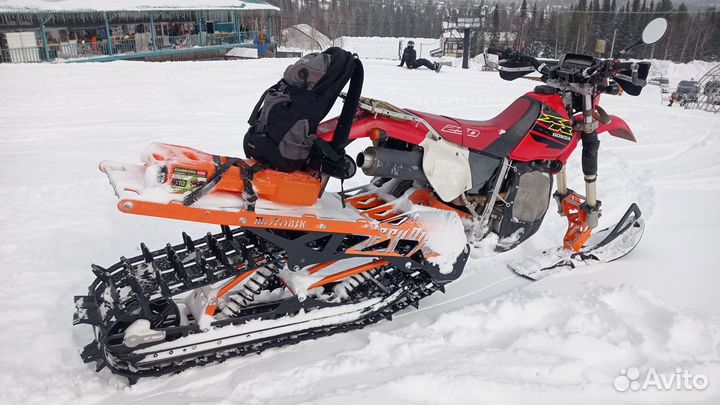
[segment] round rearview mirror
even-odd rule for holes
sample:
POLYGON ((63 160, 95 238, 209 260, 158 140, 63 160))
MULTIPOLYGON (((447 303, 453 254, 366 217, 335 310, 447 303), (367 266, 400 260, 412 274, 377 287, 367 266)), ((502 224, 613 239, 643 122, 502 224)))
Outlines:
POLYGON ((665 18, 660 17, 653 20, 647 24, 643 31, 642 36, 642 41, 646 44, 653 44, 660 40, 664 35, 667 29, 668 23, 665 18))

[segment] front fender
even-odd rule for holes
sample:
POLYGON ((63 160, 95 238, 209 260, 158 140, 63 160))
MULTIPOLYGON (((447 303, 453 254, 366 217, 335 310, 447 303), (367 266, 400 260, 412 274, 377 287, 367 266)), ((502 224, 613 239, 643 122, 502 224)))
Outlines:
MULTIPOLYGON (((633 132, 625 121, 620 117, 613 115, 609 115, 610 121, 607 125, 600 122, 597 131, 598 134, 608 132, 612 136, 634 142, 637 142, 633 132)), ((583 114, 576 114, 574 117, 575 122, 583 122, 583 114)))
POLYGON ((637 142, 633 132, 628 125, 623 119, 619 117, 614 115, 610 115, 610 122, 607 124, 600 123, 597 132, 599 133, 608 132, 612 136, 634 142, 637 142))

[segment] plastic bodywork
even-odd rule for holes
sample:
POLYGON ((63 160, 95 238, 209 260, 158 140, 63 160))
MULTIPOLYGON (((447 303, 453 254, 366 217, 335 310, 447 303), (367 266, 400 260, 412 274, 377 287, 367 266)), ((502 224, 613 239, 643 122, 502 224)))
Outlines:
MULTIPOLYGON (((600 134, 607 132, 612 136, 634 142, 637 142, 634 134, 627 123, 620 117, 613 115, 608 115, 610 121, 606 124, 600 122, 598 124, 597 133, 600 134)), ((574 116, 577 121, 582 119, 581 113, 574 116)))
MULTIPOLYGON (((417 117, 417 121, 392 118, 360 109, 355 117, 349 139, 353 140, 369 136, 372 130, 379 129, 388 136, 415 145, 420 145, 426 138, 428 134, 434 133, 453 144, 501 158, 507 156, 516 161, 528 162, 536 160, 558 160, 564 163, 577 145, 578 135, 568 131, 570 122, 561 97, 556 94, 544 94, 530 92, 514 101, 511 105, 495 117, 484 121, 475 121, 455 118, 411 110, 403 110, 410 116, 417 117)), ((337 118, 320 123, 317 136, 326 141, 333 139, 337 118)))

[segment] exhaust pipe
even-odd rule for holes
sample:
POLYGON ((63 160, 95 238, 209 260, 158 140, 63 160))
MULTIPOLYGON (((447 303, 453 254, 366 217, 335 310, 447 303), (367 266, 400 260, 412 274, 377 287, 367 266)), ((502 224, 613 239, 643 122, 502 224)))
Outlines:
POLYGON ((369 147, 357 156, 356 160, 357 166, 361 168, 364 174, 369 176, 395 178, 425 182, 427 182, 427 178, 424 173, 422 166, 423 155, 421 151, 404 151, 386 148, 381 148, 369 147))

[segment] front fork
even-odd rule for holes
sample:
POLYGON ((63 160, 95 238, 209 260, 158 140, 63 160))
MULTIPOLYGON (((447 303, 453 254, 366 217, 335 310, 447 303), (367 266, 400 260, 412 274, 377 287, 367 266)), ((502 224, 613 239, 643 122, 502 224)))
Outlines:
POLYGON ((582 131, 582 163, 585 185, 585 197, 568 188, 567 183, 567 175, 565 166, 556 176, 557 192, 553 195, 558 205, 558 213, 568 218, 568 228, 564 237, 564 248, 576 252, 580 251, 591 235, 593 229, 597 227, 601 209, 601 202, 597 198, 596 182, 597 178, 597 165, 599 142, 597 131, 598 124, 593 114, 592 94, 588 92, 583 99, 583 123, 576 123, 582 131))

